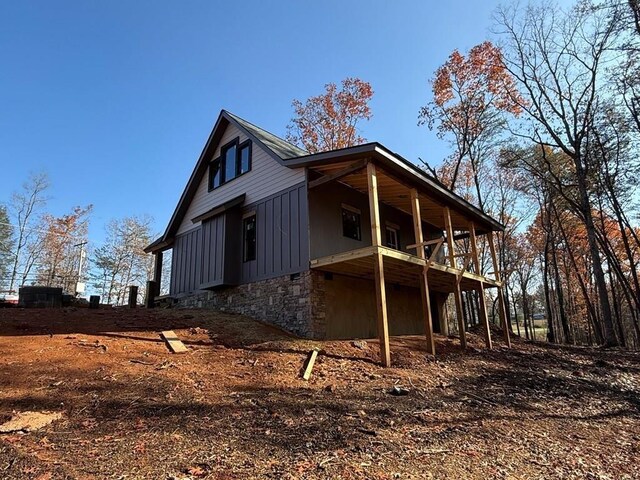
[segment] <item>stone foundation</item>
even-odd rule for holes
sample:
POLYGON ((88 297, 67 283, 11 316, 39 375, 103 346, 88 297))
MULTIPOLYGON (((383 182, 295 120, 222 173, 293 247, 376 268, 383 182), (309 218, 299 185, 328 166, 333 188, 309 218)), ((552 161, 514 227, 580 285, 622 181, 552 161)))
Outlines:
POLYGON ((197 292, 175 298, 176 304, 181 307, 206 308, 246 315, 282 328, 301 337, 316 339, 325 338, 327 331, 324 298, 324 278, 321 273, 309 271, 299 273, 217 290, 197 292))

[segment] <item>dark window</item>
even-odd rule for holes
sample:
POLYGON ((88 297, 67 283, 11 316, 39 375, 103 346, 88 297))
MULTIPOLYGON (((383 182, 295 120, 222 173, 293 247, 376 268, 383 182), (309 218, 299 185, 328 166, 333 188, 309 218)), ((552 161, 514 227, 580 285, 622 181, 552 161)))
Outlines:
POLYGON ((399 240, 398 229, 391 227, 386 227, 386 245, 391 248, 395 249, 399 249, 399 240))
POLYGON ((357 240, 361 240, 360 213, 357 212, 351 209, 343 208, 342 209, 343 236, 357 240))
POLYGON ((245 262, 252 261, 256 259, 256 217, 257 216, 253 215, 248 217, 243 220, 243 261, 245 262))
POLYGON ((249 139, 240 145, 238 137, 231 142, 221 147, 221 157, 211 162, 209 173, 209 190, 216 188, 251 170, 252 163, 251 158, 251 142, 249 139))
POLYGON ((238 158, 238 165, 237 172, 239 176, 251 170, 251 144, 252 143, 248 142, 240 146, 238 158))
POLYGON ((209 173, 209 189, 213 189, 218 187, 222 184, 221 175, 222 174, 221 167, 221 159, 218 158, 211 163, 209 173))
POLYGON ((224 164, 224 181, 225 183, 235 178, 237 170, 236 165, 237 145, 233 144, 226 149, 223 154, 224 164))

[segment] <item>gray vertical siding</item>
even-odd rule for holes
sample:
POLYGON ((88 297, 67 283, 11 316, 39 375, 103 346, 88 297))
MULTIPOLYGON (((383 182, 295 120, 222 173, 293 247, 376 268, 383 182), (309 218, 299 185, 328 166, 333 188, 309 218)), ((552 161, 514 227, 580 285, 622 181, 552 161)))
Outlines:
POLYGON ((261 201, 245 207, 245 212, 255 211, 257 224, 257 244, 256 261, 242 263, 241 284, 292 273, 297 273, 309 268, 308 225, 306 185, 300 184, 261 201))
POLYGON ((203 262, 201 282, 202 287, 211 284, 219 284, 223 283, 224 269, 225 231, 225 216, 221 215, 208 221, 203 222, 202 226, 203 236, 203 262))
POLYGON ((200 285, 202 261, 202 228, 197 228, 177 237, 176 237, 173 249, 170 289, 171 294, 190 292, 196 290, 200 285))
POLYGON ((253 282, 309 269, 308 210, 307 206, 306 183, 301 183, 262 200, 203 222, 200 226, 176 237, 173 249, 171 283, 171 294, 189 293, 199 289, 253 282), (242 262, 242 213, 255 212, 257 226, 256 261, 242 262))

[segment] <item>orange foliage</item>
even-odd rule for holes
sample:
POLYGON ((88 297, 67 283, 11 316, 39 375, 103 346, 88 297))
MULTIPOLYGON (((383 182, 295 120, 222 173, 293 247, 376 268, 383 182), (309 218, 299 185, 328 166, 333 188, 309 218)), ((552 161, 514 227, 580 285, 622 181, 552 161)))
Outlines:
POLYGON ((372 114, 368 104, 373 95, 373 91, 370 84, 357 78, 346 78, 341 83, 340 91, 334 82, 325 85, 325 93, 317 96, 312 96, 304 103, 298 100, 293 100, 292 104, 296 115, 287 128, 287 140, 304 148, 310 153, 349 147, 367 141, 357 133, 357 123, 362 120, 369 120, 372 114))

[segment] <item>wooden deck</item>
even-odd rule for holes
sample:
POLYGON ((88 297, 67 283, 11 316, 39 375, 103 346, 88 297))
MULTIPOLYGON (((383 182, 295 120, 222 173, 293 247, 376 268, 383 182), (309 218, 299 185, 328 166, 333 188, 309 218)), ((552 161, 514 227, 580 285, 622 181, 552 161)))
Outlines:
MULTIPOLYGON (((379 252, 383 257, 385 276, 387 283, 419 288, 422 273, 428 261, 411 254, 382 246, 371 246, 311 260, 310 264, 312 269, 366 279, 374 280, 375 258, 379 252)), ((500 282, 471 272, 432 261, 429 266, 428 277, 430 290, 447 293, 454 293, 456 282, 458 282, 462 291, 471 290, 478 290, 482 281, 487 288, 502 286, 500 282)))

